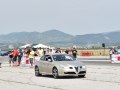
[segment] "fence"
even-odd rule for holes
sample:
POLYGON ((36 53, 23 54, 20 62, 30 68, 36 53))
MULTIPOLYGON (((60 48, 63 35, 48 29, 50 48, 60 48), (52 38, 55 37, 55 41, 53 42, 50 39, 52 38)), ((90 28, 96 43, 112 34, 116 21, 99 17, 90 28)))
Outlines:
POLYGON ((109 54, 109 50, 108 49, 104 50, 100 50, 102 49, 98 50, 78 50, 78 54, 81 56, 108 56, 109 54))

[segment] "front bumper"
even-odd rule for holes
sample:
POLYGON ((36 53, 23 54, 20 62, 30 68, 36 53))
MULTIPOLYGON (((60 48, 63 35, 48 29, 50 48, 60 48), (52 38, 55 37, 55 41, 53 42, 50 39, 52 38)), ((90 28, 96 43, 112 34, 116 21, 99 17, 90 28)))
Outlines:
POLYGON ((59 72, 59 76, 75 76, 82 75, 86 75, 86 68, 82 68, 78 67, 77 68, 75 67, 70 68, 72 69, 68 68, 65 68, 58 71, 59 72))

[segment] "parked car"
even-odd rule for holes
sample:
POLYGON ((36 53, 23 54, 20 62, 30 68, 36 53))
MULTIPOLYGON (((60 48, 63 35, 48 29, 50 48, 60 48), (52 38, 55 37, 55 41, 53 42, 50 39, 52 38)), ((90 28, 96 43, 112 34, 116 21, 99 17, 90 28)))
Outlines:
POLYGON ((9 55, 11 51, 1 51, 1 56, 8 56, 9 55))
POLYGON ((77 60, 76 60, 71 56, 67 54, 60 54, 56 53, 54 54, 48 54, 44 55, 39 59, 41 60, 36 61, 35 70, 35 76, 39 76, 43 74, 52 75, 53 75, 54 78, 59 78, 61 76, 72 76, 85 77, 86 73, 86 68, 85 64, 77 60))

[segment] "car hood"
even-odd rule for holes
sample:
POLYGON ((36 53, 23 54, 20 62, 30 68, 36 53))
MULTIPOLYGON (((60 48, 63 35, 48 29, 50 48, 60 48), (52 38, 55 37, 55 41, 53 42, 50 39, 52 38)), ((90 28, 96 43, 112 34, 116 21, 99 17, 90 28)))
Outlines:
POLYGON ((85 64, 79 61, 55 61, 55 64, 62 66, 66 66, 64 67, 71 66, 81 66, 85 65, 85 64))

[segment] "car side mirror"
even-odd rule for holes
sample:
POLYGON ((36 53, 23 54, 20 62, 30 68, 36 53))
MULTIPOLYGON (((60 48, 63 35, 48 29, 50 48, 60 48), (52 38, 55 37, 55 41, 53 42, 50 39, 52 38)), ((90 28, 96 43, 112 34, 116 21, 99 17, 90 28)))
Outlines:
POLYGON ((52 59, 48 59, 49 62, 52 62, 52 59))

